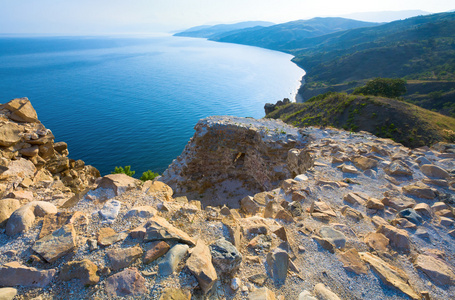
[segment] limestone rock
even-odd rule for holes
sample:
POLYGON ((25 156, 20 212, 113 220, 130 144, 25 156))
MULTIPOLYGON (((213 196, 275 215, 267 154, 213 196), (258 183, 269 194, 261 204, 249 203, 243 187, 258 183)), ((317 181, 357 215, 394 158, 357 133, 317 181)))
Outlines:
POLYGON ((71 220, 72 214, 64 212, 56 214, 49 214, 44 217, 42 228, 39 235, 39 239, 40 239, 50 234, 54 231, 60 228, 71 220))
POLYGON ((404 186, 402 187, 403 193, 426 199, 432 199, 436 198, 437 194, 437 191, 431 188, 425 184, 420 182, 418 182, 418 183, 410 185, 404 186))
POLYGON ((158 265, 159 267, 159 274, 163 276, 166 276, 172 274, 176 269, 179 263, 185 256, 188 251, 189 247, 188 245, 182 244, 176 244, 167 252, 165 256, 163 261, 158 265))
POLYGON ((241 205, 241 209, 247 214, 255 215, 255 214, 259 212, 260 207, 259 206, 253 199, 253 197, 249 196, 247 196, 243 198, 240 203, 241 205))
POLYGON ((422 217, 419 215, 417 213, 414 209, 408 208, 399 212, 399 216, 405 218, 411 222, 417 225, 420 225, 423 221, 422 217))
POLYGON ((137 259, 142 256, 143 252, 142 248, 138 245, 133 247, 122 249, 123 248, 118 249, 114 249, 107 251, 107 255, 110 261, 111 269, 114 270, 118 270, 127 267, 131 264, 137 259))
POLYGON ((154 241, 147 247, 149 248, 144 255, 143 262, 147 264, 152 262, 167 253, 167 252, 170 248, 169 244, 163 241, 154 241))
POLYGON ((331 242, 325 239, 315 235, 312 235, 311 238, 317 242, 322 248, 327 250, 331 253, 335 253, 336 246, 331 242))
POLYGON ((103 228, 101 228, 98 232, 97 237, 97 241, 100 246, 102 246, 106 247, 123 240, 128 236, 128 232, 120 232, 118 233, 111 228, 107 227, 103 228))
POLYGON ((147 193, 147 194, 156 196, 160 199, 164 199, 167 201, 171 201, 172 199, 173 191, 171 187, 164 183, 160 181, 147 181, 143 184, 142 189, 142 191, 147 193))
POLYGON ((197 279, 201 288, 205 294, 210 291, 213 286, 218 278, 216 271, 212 263, 212 258, 209 247, 200 239, 197 242, 196 246, 192 249, 191 254, 186 263, 187 266, 191 272, 197 279))
POLYGON ((369 197, 365 205, 369 209, 383 210, 384 208, 384 204, 378 199, 369 197))
POLYGON ((347 194, 346 194, 343 199, 345 201, 351 204, 365 206, 365 203, 368 198, 368 195, 361 193, 356 193, 352 192, 347 194))
POLYGON ((111 189, 113 190, 116 196, 118 196, 122 194, 128 190, 135 188, 140 182, 139 180, 129 176, 125 174, 110 174, 105 176, 101 179, 101 180, 98 185, 98 188, 102 188, 111 189))
POLYGON ((5 287, 7 288, 0 288, 0 300, 13 300, 13 299, 17 294, 17 289, 13 288, 5 287))
POLYGON ((242 261, 242 255, 233 244, 223 238, 217 240, 209 246, 210 248, 213 263, 219 273, 225 275, 230 275, 238 270, 242 261))
POLYGON ((34 215, 38 217, 43 217, 46 215, 51 214, 55 214, 57 213, 57 209, 54 204, 48 202, 42 201, 34 201, 27 204, 28 205, 32 207, 34 212, 34 215))
POLYGON ((29 98, 16 98, 5 104, 3 106, 11 112, 10 118, 15 121, 20 122, 24 122, 31 123, 38 122, 37 114, 35 110, 28 99, 29 98))
POLYGON ((289 254, 281 248, 277 248, 267 254, 267 259, 268 271, 276 284, 280 285, 285 283, 289 266, 289 254))
POLYGON ((67 281, 75 278, 80 279, 83 285, 94 285, 98 283, 100 279, 97 273, 98 267, 94 263, 87 259, 84 259, 80 261, 72 261, 67 263, 61 268, 59 277, 63 280, 67 281))
POLYGON ((385 168, 384 167, 384 171, 389 175, 400 176, 411 176, 412 174, 412 172, 403 162, 399 161, 393 161, 392 163, 385 168))
POLYGON ((412 198, 401 196, 403 197, 386 197, 381 200, 384 205, 391 207, 399 211, 408 208, 412 207, 416 204, 415 200, 411 199, 412 198))
POLYGON ((18 262, 14 261, 5 264, 0 267, 0 287, 26 286, 29 287, 44 287, 48 285, 55 275, 57 271, 55 269, 43 270, 39 270, 35 268, 25 266, 18 262))
POLYGON ((344 265, 344 268, 349 271, 356 273, 357 275, 362 274, 367 274, 368 270, 368 269, 361 259, 356 249, 352 248, 345 252, 339 253, 338 256, 340 260, 344 265))
POLYGON ((76 247, 76 233, 74 228, 72 224, 67 224, 50 234, 36 241, 32 249, 43 257, 46 261, 50 263, 54 262, 61 257, 70 252, 76 247))
POLYGON ((255 274, 248 277, 248 280, 254 283, 259 286, 263 286, 266 281, 269 277, 268 278, 267 274, 261 273, 257 273, 259 274, 255 274))
POLYGON ((317 296, 319 300, 341 300, 338 296, 329 289, 323 284, 321 283, 317 283, 314 288, 314 292, 317 296))
POLYGON ((173 226, 163 218, 158 216, 154 216, 147 221, 142 228, 145 228, 145 232, 143 237, 144 241, 167 240, 173 240, 188 244, 192 246, 195 245, 195 241, 187 234, 181 230, 173 226))
POLYGON ((174 288, 166 288, 161 295, 159 299, 160 300, 191 300, 191 294, 189 291, 185 291, 180 289, 174 288))
POLYGON ((376 233, 381 233, 389 239, 391 246, 397 250, 407 252, 411 251, 410 250, 410 241, 409 236, 406 230, 395 228, 394 226, 388 225, 382 225, 377 229, 376 233))
POLYGON ((102 209, 99 212, 100 217, 103 219, 103 223, 112 224, 114 223, 117 217, 121 207, 121 202, 116 200, 111 200, 107 202, 106 202, 102 209))
POLYGON ((435 165, 429 164, 425 164, 420 167, 420 169, 426 176, 436 178, 442 179, 446 179, 450 177, 450 175, 447 171, 440 167, 435 165))
POLYGON ((110 297, 138 296, 147 293, 147 289, 145 285, 145 279, 141 275, 136 268, 130 268, 123 271, 113 275, 106 279, 105 290, 106 294, 110 297))
POLYGON ((373 159, 366 157, 361 156, 351 159, 352 163, 353 162, 356 167, 364 171, 374 168, 378 166, 378 162, 374 159, 373 159))
POLYGON ((299 296, 298 300, 319 300, 313 296, 309 291, 305 290, 299 294, 299 296))
POLYGON ((372 232, 367 234, 364 238, 364 242, 371 248, 377 251, 384 252, 388 251, 387 247, 389 244, 389 240, 386 236, 381 233, 378 233, 372 232))
POLYGON ((125 214, 124 218, 138 217, 139 218, 148 218, 152 217, 157 214, 157 210, 154 207, 150 206, 141 206, 139 207, 135 207, 130 210, 125 214))
POLYGON ((344 164, 340 166, 343 173, 358 174, 359 172, 356 167, 349 165, 344 164))
POLYGON ((366 262, 370 264, 373 269, 379 276, 384 283, 394 287, 406 294, 410 297, 415 300, 421 299, 419 294, 410 286, 408 284, 409 279, 405 272, 387 263, 378 257, 370 253, 366 252, 358 253, 362 259, 366 262))
POLYGON ((292 175, 297 176, 295 175, 301 174, 313 167, 314 163, 314 160, 310 152, 304 149, 292 149, 288 151, 287 159, 287 163, 289 171, 291 171, 292 175))
POLYGON ((310 213, 312 214, 315 212, 323 213, 328 215, 331 216, 335 217, 337 216, 336 214, 328 204, 322 201, 314 201, 311 206, 310 209, 310 213))
POLYGON ((281 210, 282 208, 281 204, 277 201, 273 200, 271 201, 269 201, 266 206, 264 212, 264 218, 274 218, 277 212, 281 210))
POLYGON ((21 232, 26 231, 32 226, 35 220, 35 216, 34 212, 33 207, 29 205, 24 205, 26 206, 21 207, 13 212, 10 216, 7 222, 6 229, 6 235, 13 236, 21 232))
POLYGON ((28 178, 32 179, 34 176, 36 169, 34 164, 30 161, 26 159, 22 158, 19 158, 21 159, 11 161, 8 165, 7 170, 3 171, 5 172, 0 173, 0 180, 5 179, 7 179, 11 177, 17 177, 23 179, 28 178))
POLYGON ((9 122, 5 124, 1 124, 0 129, 0 146, 6 147, 14 145, 21 141, 21 136, 18 134, 22 132, 21 127, 17 124, 9 122))
POLYGON ((415 267, 423 271, 431 280, 437 284, 444 285, 450 285, 455 283, 455 274, 446 263, 439 259, 437 259, 431 256, 427 255, 420 254, 417 258, 415 262, 415 267))
POLYGON ((340 210, 340 211, 343 215, 352 219, 353 219, 358 222, 364 218, 363 214, 357 210, 354 209, 348 206, 343 206, 340 210))
POLYGON ((346 239, 345 235, 340 231, 336 230, 329 226, 322 226, 319 231, 319 233, 321 237, 332 243, 337 247, 335 248, 341 249, 345 247, 346 239))
POLYGON ((248 300, 276 300, 276 297, 273 291, 269 290, 267 287, 264 287, 257 289, 250 293, 248 297, 248 300))
POLYGON ((6 198, 0 200, 0 227, 3 227, 6 223, 7 221, 10 217, 13 212, 20 208, 20 201, 15 199, 6 198))

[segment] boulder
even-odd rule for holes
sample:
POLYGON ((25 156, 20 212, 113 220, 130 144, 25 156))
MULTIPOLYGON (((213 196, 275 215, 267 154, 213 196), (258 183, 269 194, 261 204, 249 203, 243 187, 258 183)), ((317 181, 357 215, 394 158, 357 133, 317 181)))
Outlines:
POLYGON ((79 279, 83 285, 94 285, 98 283, 100 279, 97 273, 98 267, 94 263, 87 259, 84 259, 80 261, 72 261, 64 264, 60 270, 59 278, 62 280, 67 281, 75 278, 79 279))
POLYGON ((121 202, 117 200, 108 200, 110 201, 106 202, 102 209, 99 212, 99 214, 102 220, 103 220, 102 223, 110 224, 114 223, 117 217, 121 207, 121 202))
POLYGON ((380 225, 376 232, 384 234, 389 240, 392 247, 397 250, 405 252, 409 252, 410 250, 410 239, 408 234, 406 230, 396 228, 396 227, 389 225, 380 225))
POLYGON ((384 209, 384 205, 380 200, 375 198, 369 197, 365 205, 369 209, 383 210, 384 209))
POLYGON ((52 263, 61 257, 72 251, 77 246, 76 241, 76 233, 73 224, 67 224, 59 229, 44 237, 35 242, 32 248, 32 250, 36 252, 42 256, 47 262, 52 263))
POLYGON ((168 240, 172 240, 188 244, 188 245, 193 246, 195 245, 195 241, 187 234, 181 230, 171 225, 167 220, 163 218, 158 216, 154 216, 147 221, 142 227, 144 229, 143 238, 144 241, 152 241, 161 240, 165 241, 168 240))
POLYGON ((370 232, 364 238, 364 242, 371 248, 377 251, 381 252, 385 252, 388 250, 387 247, 389 244, 389 239, 383 234, 382 233, 370 232))
POLYGON ((196 246, 192 249, 191 254, 186 263, 186 265, 193 275, 196 277, 203 292, 206 294, 210 291, 213 286, 218 278, 216 271, 212 263, 212 257, 210 251, 210 249, 200 238, 197 242, 196 246))
POLYGON ((4 288, 0 288, 0 300, 13 300, 13 299, 17 294, 17 289, 13 288, 8 287, 4 288))
POLYGON ((260 208, 260 207, 253 199, 253 197, 249 196, 245 196, 240 202, 241 208, 243 212, 247 214, 254 215, 259 212, 260 208))
POLYGON ((233 244, 223 238, 217 240, 209 246, 211 253, 212 257, 212 261, 217 270, 219 274, 226 275, 231 275, 238 270, 242 261, 242 255, 233 244))
POLYGON ((356 167, 364 171, 374 168, 378 166, 378 162, 374 159, 372 159, 367 157, 359 156, 361 157, 356 157, 350 160, 353 162, 356 167))
POLYGON ((163 199, 167 201, 171 201, 172 199, 173 191, 171 187, 164 183, 160 181, 146 181, 143 185, 141 190, 149 195, 152 195, 158 197, 159 199, 163 199))
POLYGON ((15 121, 19 122, 23 122, 32 123, 39 122, 38 119, 37 114, 35 110, 28 99, 29 98, 17 98, 10 101, 3 106, 11 112, 10 118, 15 121))
POLYGON ((413 209, 412 208, 408 208, 399 212, 399 216, 405 218, 411 222, 417 225, 420 225, 423 221, 422 217, 413 209))
POLYGON ((173 273, 176 269, 181 260, 184 258, 188 251, 189 247, 189 246, 185 244, 176 244, 167 252, 162 262, 159 263, 159 274, 162 276, 167 276, 173 273))
POLYGON ((362 252, 358 254, 365 262, 369 263, 372 268, 378 275, 382 281, 386 284, 394 287, 398 289, 410 297, 415 300, 420 300, 421 298, 419 294, 408 284, 409 279, 405 272, 400 269, 393 266, 387 263, 380 258, 370 253, 366 252, 362 252))
POLYGON ((276 284, 279 285, 284 284, 286 279, 289 266, 289 254, 284 250, 280 248, 277 248, 267 254, 267 259, 268 271, 271 276, 276 284))
POLYGON ((336 230, 329 226, 322 226, 319 231, 320 236, 324 239, 330 242, 336 246, 336 248, 341 249, 345 247, 346 239, 345 235, 340 231, 336 230))
POLYGON ((283 208, 279 202, 274 200, 270 200, 266 205, 264 212, 264 218, 274 218, 277 212, 281 210, 283 208))
POLYGON ((319 300, 341 300, 339 297, 323 284, 321 283, 317 283, 314 288, 314 292, 317 296, 319 300))
POLYGON ((115 297, 138 296, 146 293, 149 291, 145 285, 145 280, 136 268, 130 268, 123 271, 113 275, 106 279, 105 287, 105 291, 108 297, 115 297))
POLYGON ((21 139, 20 135, 19 134, 23 131, 20 126, 14 123, 9 122, 5 124, 1 124, 0 129, 0 146, 7 147, 17 144, 21 139))
POLYGON ((437 194, 436 190, 431 188, 427 185, 423 183, 419 182, 417 182, 417 183, 405 186, 402 187, 403 193, 426 199, 431 199, 429 200, 436 198, 437 194))
POLYGON ((163 241, 155 241, 146 247, 149 249, 146 251, 144 255, 143 262, 147 264, 152 262, 167 253, 167 252, 170 248, 169 244, 163 241))
POLYGON ((424 203, 419 203, 415 205, 413 209, 419 214, 425 217, 430 218, 431 218, 433 213, 431 208, 428 204, 424 203))
POLYGON ((412 175, 412 171, 402 162, 397 160, 395 161, 394 161, 390 164, 384 168, 384 170, 388 175, 401 176, 410 176, 412 175))
POLYGON ((314 201, 311 206, 310 209, 310 213, 312 214, 317 213, 321 213, 326 214, 326 215, 335 217, 337 216, 336 214, 328 204, 322 201, 314 201))
POLYGON ((7 221, 10 217, 13 212, 20 208, 20 201, 15 199, 6 198, 0 200, 0 227, 2 227, 7 224, 6 223, 7 221))
POLYGON ((13 236, 21 232, 26 231, 31 228, 35 220, 35 216, 33 207, 29 205, 25 205, 14 211, 10 216, 7 222, 6 229, 6 235, 13 236))
POLYGON ((411 199, 412 198, 401 196, 403 197, 386 197, 381 200, 381 202, 385 205, 393 208, 399 211, 408 208, 412 207, 416 204, 415 200, 411 199))
POLYGON ((140 182, 140 180, 136 179, 125 174, 110 174, 103 177, 100 181, 97 188, 102 188, 109 189, 113 190, 116 196, 118 196, 122 194, 128 190, 136 188, 140 182))
POLYGON ((420 169, 425 175, 429 177, 442 179, 446 179, 450 178, 450 174, 447 171, 440 167, 432 164, 425 164, 421 166, 420 169))
POLYGON ((133 247, 127 248, 114 249, 107 251, 106 255, 109 258, 111 269, 115 271, 127 267, 131 264, 137 259, 142 256, 143 252, 142 248, 138 245, 133 247))
POLYGON ((35 268, 22 265, 20 262, 15 261, 4 264, 0 268, 0 287, 26 286, 27 287, 44 287, 48 285, 54 277, 57 271, 55 269, 43 270, 39 270, 35 268))
POLYGON ((305 290, 299 294, 299 296, 298 300, 319 300, 313 296, 309 291, 305 290))
POLYGON ((430 279, 430 280, 439 285, 450 285, 455 283, 455 274, 445 262, 432 256, 420 254, 414 263, 416 267, 425 273, 430 279))
POLYGON ((16 160, 10 161, 7 167, 7 170, 3 171, 0 175, 0 180, 7 179, 11 177, 17 177, 23 179, 27 178, 32 179, 34 176, 36 169, 35 165, 30 161, 26 159, 22 158, 16 160))

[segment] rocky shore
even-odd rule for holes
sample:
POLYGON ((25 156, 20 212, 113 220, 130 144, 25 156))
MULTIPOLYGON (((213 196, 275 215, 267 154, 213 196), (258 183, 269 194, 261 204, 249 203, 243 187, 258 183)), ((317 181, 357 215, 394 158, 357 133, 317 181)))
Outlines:
POLYGON ((55 143, 52 133, 39 122, 35 110, 25 97, 0 105, 0 299, 191 299, 452 299, 455 294, 455 145, 442 143, 412 150, 390 140, 378 138, 366 132, 354 133, 339 130, 308 127, 298 129, 278 121, 230 117, 210 117, 197 122, 194 135, 182 153, 158 180, 143 182, 123 174, 113 174, 101 177, 95 168, 69 158, 65 142, 55 143))

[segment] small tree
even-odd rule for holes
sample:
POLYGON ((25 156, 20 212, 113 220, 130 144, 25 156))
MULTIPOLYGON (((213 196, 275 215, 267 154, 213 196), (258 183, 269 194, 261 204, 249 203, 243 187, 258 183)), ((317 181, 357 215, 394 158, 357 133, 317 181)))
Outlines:
POLYGON ((402 79, 381 78, 377 78, 370 81, 363 87, 358 87, 354 90, 353 94, 357 95, 360 94, 366 95, 381 96, 391 98, 397 98, 406 93, 406 81, 402 79))
POLYGON ((141 177, 140 176, 140 180, 144 182, 150 180, 152 180, 159 176, 159 174, 151 171, 152 170, 149 170, 145 172, 144 171, 141 177))
POLYGON ((131 166, 125 166, 124 168, 120 166, 121 167, 115 167, 115 170, 111 173, 114 174, 125 174, 132 177, 135 173, 135 171, 131 171, 131 166))

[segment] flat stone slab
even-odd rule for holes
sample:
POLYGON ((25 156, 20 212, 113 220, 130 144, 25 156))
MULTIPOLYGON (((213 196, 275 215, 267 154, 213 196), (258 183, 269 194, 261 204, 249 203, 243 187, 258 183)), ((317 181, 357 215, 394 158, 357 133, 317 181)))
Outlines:
POLYGON ((179 263, 184 257, 188 251, 189 250, 189 246, 184 244, 176 244, 169 250, 164 258, 164 259, 159 265, 159 274, 163 276, 167 276, 173 273, 176 269, 179 263))
POLYGON ((50 234, 36 241, 32 249, 43 257, 47 262, 52 263, 61 257, 72 251, 77 246, 76 241, 76 233, 73 224, 67 224, 50 234))
POLYGON ((102 223, 113 224, 115 221, 117 217, 121 207, 121 202, 116 200, 111 200, 107 202, 106 202, 102 209, 99 212, 99 214, 102 219, 102 223))
POLYGON ((138 246, 134 246, 136 247, 132 247, 124 249, 114 249, 107 251, 107 255, 110 261, 111 269, 114 270, 118 270, 127 267, 131 264, 137 259, 142 256, 143 252, 143 250, 138 246))
POLYGON ((341 249, 345 247, 346 239, 345 235, 340 231, 336 230, 329 226, 322 226, 319 231, 319 233, 321 237, 329 241, 335 245, 338 249, 341 249))
POLYGON ((0 267, 0 287, 26 286, 29 287, 43 287, 47 286, 54 277, 57 271, 55 269, 45 270, 39 270, 35 268, 22 265, 20 262, 15 261, 15 262, 6 263, 0 267))
POLYGON ((440 285, 449 285, 455 283, 455 275, 448 265, 444 262, 431 256, 427 255, 419 255, 415 262, 415 267, 421 270, 428 276, 430 280, 440 285))
POLYGON ((113 275, 106 279, 105 290, 106 294, 110 297, 138 296, 147 293, 147 289, 145 285, 145 280, 136 268, 130 268, 123 271, 113 275))

